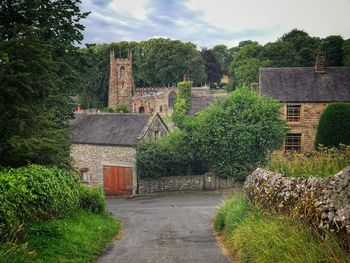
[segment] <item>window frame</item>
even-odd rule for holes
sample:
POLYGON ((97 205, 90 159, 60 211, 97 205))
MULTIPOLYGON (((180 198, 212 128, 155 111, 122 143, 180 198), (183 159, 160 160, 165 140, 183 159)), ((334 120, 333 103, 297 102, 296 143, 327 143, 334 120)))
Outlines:
POLYGON ((79 172, 80 174, 80 181, 83 183, 89 183, 89 175, 88 173, 89 169, 87 168, 82 168, 82 170, 81 168, 79 172))
MULTIPOLYGON (((300 152, 302 149, 302 133, 295 133, 289 132, 291 133, 287 133, 284 146, 285 151, 293 151, 300 152), (297 139, 299 143, 297 143, 294 141, 288 143, 288 141, 291 137, 295 137, 294 138, 295 141, 297 139)), ((293 139, 293 138, 291 139, 292 141, 293 139)))
POLYGON ((302 105, 300 104, 286 104, 286 121, 289 123, 299 123, 301 122, 302 114, 301 115, 302 109, 302 105), (296 113, 300 113, 298 115, 294 114, 296 113), (290 116, 289 113, 292 112, 292 113, 290 116), (294 110, 297 109, 299 110, 294 110), (291 108, 291 112, 290 110, 291 108))

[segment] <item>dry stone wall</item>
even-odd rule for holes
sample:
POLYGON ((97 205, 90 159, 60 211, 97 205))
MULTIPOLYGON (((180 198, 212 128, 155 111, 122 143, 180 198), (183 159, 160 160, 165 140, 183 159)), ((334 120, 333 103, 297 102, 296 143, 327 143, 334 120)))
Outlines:
POLYGON ((312 177, 305 179, 283 176, 282 174, 272 172, 259 168, 247 177, 244 186, 244 190, 251 203, 257 204, 266 209, 273 210, 306 220, 319 227, 338 232, 346 232, 350 235, 350 166, 337 174, 326 178, 320 178, 312 177))

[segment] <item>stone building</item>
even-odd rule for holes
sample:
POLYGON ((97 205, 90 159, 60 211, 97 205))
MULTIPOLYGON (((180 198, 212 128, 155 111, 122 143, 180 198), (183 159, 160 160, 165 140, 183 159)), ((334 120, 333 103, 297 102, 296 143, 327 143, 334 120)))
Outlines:
POLYGON ((71 155, 74 161, 76 170, 79 171, 82 181, 87 184, 93 186, 103 186, 106 195, 135 194, 137 189, 136 162, 136 145, 143 140, 154 140, 168 133, 168 129, 158 114, 107 113, 77 113, 72 123, 74 130, 73 144, 71 148, 71 155))
POLYGON ((285 150, 294 150, 306 152, 313 149, 318 123, 323 110, 330 102, 350 102, 350 67, 325 67, 325 55, 319 54, 316 59, 315 67, 274 68, 260 68, 260 74, 258 90, 261 95, 269 96, 283 103, 283 115, 288 125, 288 131, 285 143, 285 150))

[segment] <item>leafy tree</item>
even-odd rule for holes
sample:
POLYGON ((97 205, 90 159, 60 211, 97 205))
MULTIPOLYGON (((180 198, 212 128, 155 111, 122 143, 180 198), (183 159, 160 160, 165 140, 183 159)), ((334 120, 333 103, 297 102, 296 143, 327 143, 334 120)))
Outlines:
POLYGON ((343 44, 344 61, 343 62, 344 66, 349 67, 350 67, 350 39, 346 40, 345 40, 343 44))
POLYGON ((178 95, 174 105, 174 110, 172 115, 172 119, 175 125, 181 130, 184 128, 185 122, 191 108, 192 88, 191 90, 193 82, 191 81, 183 81, 178 83, 178 95))
POLYGON ((329 36, 322 40, 322 49, 326 54, 326 66, 343 66, 344 55, 343 50, 343 45, 344 41, 342 37, 340 36, 329 36))
POLYGON ((265 156, 273 150, 281 146, 283 142, 285 133, 284 126, 284 122, 281 117, 279 103, 267 97, 261 96, 247 88, 239 88, 231 93, 225 100, 217 102, 200 113, 186 126, 185 130, 191 137, 191 143, 199 147, 198 151, 204 162, 213 168, 220 176, 227 177, 236 177, 242 179, 253 171, 257 166, 262 164, 265 160, 265 156))
POLYGON ((120 103, 118 103, 115 108, 115 110, 114 108, 115 112, 120 113, 120 112, 124 113, 128 113, 129 111, 128 107, 124 104, 120 103))
POLYGON ((350 103, 336 102, 338 103, 332 103, 327 106, 322 113, 320 119, 318 126, 317 131, 315 142, 315 146, 317 147, 321 144, 327 147, 337 147, 342 144, 350 145, 350 103))
POLYGON ((201 54, 203 58, 205 61, 205 68, 207 76, 207 81, 211 83, 218 83, 222 76, 221 66, 217 61, 211 50, 209 50, 205 48, 203 48, 201 52, 201 54))
POLYGON ((0 48, 1 52, 0 71, 0 109, 1 113, 0 120, 2 124, 0 131, 0 166, 21 166, 29 163, 48 164, 66 167, 70 164, 69 152, 70 146, 70 134, 68 122, 72 111, 68 96, 76 78, 75 72, 68 71, 73 60, 68 60, 68 56, 75 56, 76 49, 73 44, 82 40, 83 36, 80 32, 84 27, 78 22, 88 15, 85 13, 81 13, 78 6, 79 1, 68 0, 48 1, 37 1, 31 0, 25 1, 15 0, 13 1, 4 1, 0 7, 0 48))
POLYGON ((275 42, 273 43, 269 43, 265 45, 262 51, 262 55, 266 60, 270 60, 272 65, 275 67, 290 67, 297 66, 299 63, 300 58, 299 58, 298 54, 291 43, 287 42, 275 42))
POLYGON ((232 61, 234 55, 237 49, 233 48, 228 49, 228 47, 224 45, 215 45, 211 50, 218 63, 220 64, 222 73, 226 75, 230 74, 229 73, 228 70, 229 66, 232 61))

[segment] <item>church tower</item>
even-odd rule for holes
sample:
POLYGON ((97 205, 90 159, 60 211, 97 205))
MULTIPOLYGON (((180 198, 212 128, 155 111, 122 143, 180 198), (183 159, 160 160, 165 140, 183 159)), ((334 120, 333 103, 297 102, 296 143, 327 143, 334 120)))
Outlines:
POLYGON ((108 103, 108 107, 115 107, 118 103, 123 104, 128 107, 130 113, 132 109, 132 97, 134 93, 134 86, 132 66, 132 54, 129 50, 127 58, 124 59, 115 57, 114 50, 110 50, 110 71, 109 84, 108 103))

